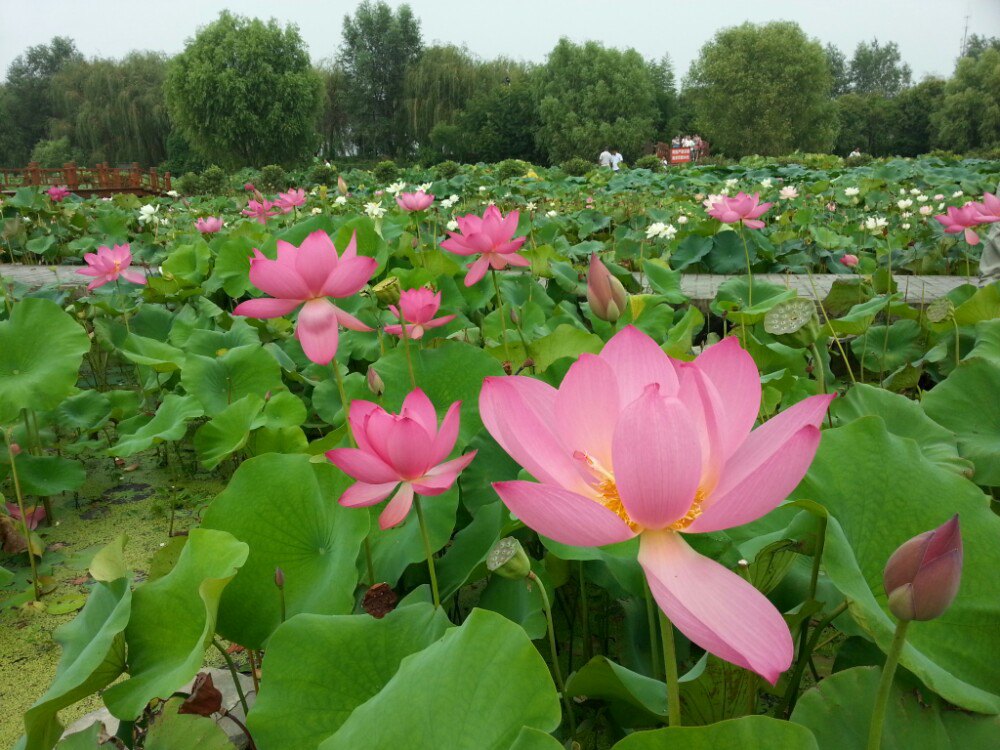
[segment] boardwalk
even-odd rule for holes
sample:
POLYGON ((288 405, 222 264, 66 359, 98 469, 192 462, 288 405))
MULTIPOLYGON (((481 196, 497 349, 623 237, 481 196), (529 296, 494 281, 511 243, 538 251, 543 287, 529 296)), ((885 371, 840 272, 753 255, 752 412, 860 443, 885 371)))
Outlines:
MULTIPOLYGON (((90 279, 75 272, 82 266, 28 266, 9 264, 0 264, 0 277, 6 284, 17 283, 33 288, 54 284, 67 287, 84 286, 90 279)), ((904 292, 907 302, 915 304, 925 303, 946 295, 952 290, 966 283, 982 286, 989 282, 976 277, 968 278, 957 276, 912 276, 898 275, 896 280, 900 290, 904 292)), ((808 276, 803 275, 757 274, 755 279, 795 289, 801 297, 813 298, 813 284, 821 299, 825 298, 835 280, 851 278, 847 275, 828 274, 808 276)), ((726 275, 684 274, 681 281, 682 292, 694 302, 713 300, 721 283, 735 277, 726 275)))

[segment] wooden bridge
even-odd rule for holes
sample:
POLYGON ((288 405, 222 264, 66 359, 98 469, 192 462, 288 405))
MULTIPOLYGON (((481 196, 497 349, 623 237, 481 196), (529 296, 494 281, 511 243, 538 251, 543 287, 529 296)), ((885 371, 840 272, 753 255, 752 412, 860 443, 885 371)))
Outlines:
POLYGON ((137 162, 125 167, 112 167, 105 163, 92 167, 79 167, 73 162, 66 163, 60 168, 51 169, 41 168, 37 162, 32 162, 22 168, 0 168, 0 192, 11 193, 22 187, 35 187, 65 186, 73 193, 83 196, 109 196, 119 193, 130 193, 142 196, 163 194, 171 189, 171 172, 160 174, 156 168, 142 169, 137 162))

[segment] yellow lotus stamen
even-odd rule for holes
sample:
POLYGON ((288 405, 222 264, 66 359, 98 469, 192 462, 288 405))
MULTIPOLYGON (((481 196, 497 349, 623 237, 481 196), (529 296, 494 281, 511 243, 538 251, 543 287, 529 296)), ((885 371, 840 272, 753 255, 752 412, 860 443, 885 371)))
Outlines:
POLYGON ((630 518, 621 500, 613 475, 597 461, 592 457, 581 451, 576 451, 573 457, 584 462, 592 471, 596 483, 592 485, 598 496, 595 500, 614 513, 634 531, 639 532, 642 528, 630 518))
POLYGON ((669 527, 673 530, 680 531, 687 529, 703 512, 702 503, 704 500, 704 495, 703 490, 699 489, 691 506, 685 516, 674 523, 669 527))

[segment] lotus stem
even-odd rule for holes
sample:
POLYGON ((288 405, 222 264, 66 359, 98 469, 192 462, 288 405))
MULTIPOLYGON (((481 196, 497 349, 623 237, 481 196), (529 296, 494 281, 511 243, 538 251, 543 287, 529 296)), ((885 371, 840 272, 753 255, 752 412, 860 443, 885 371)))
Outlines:
POLYGON ((511 360, 507 338, 506 329, 506 319, 499 282, 497 277, 496 270, 491 268, 491 274, 495 290, 497 306, 500 316, 501 334, 505 357, 506 361, 510 362, 511 360))
POLYGON ((234 685, 244 712, 244 716, 249 715, 249 709, 247 701, 239 679, 239 674, 231 657, 217 638, 213 638, 213 644, 223 657, 232 676, 234 685))
POLYGON ((658 607, 658 612, 663 645, 663 659, 667 690, 668 720, 671 727, 682 726, 679 681, 672 624, 662 610, 658 607))
POLYGON ((882 674, 874 707, 867 746, 868 750, 880 750, 884 723, 887 706, 899 657, 905 642, 909 621, 898 621, 892 643, 890 647, 882 674))
POLYGON ((548 637, 551 655, 553 674, 563 701, 572 736, 576 735, 576 724, 571 702, 567 694, 559 661, 550 601, 545 588, 541 581, 533 571, 527 574, 527 579, 537 585, 541 596, 546 620, 548 637))
POLYGON ((578 561, 578 569, 580 592, 580 599, 582 630, 583 650, 585 659, 588 661, 593 657, 593 645, 590 630, 588 601, 585 575, 582 561, 578 561))
POLYGON ((955 336, 955 363, 956 369, 959 365, 961 360, 960 355, 960 333, 958 324, 954 314, 952 314, 951 319, 954 328, 955 336))
POLYGON ((403 341, 406 359, 413 389, 417 389, 417 383, 415 375, 410 347, 410 338, 407 332, 406 326, 406 322, 401 309, 400 309, 401 337, 403 341))
POLYGON ((427 562, 434 608, 440 608, 440 598, 432 550, 425 520, 419 496, 414 495, 414 507, 415 507, 423 541, 427 562))
POLYGON ((656 613, 657 609, 652 597, 648 584, 645 587, 645 601, 647 616, 647 621, 649 632, 649 638, 650 656, 652 668, 652 676, 658 680, 663 678, 661 667, 662 664, 657 633, 657 617, 656 613))
POLYGON ((814 363, 814 373, 818 382, 821 393, 826 394, 827 392, 825 378, 825 365, 821 357, 819 349, 814 340, 810 345, 810 349, 813 355, 814 363))
POLYGON ((753 279, 748 246, 742 222, 740 222, 739 234, 744 248, 748 279, 748 307, 753 307, 752 292, 753 279))
POLYGON ((21 518, 22 530, 25 540, 32 576, 33 592, 35 601, 40 601, 41 595, 38 580, 37 566, 31 546, 30 533, 27 522, 27 515, 16 465, 15 453, 11 448, 10 431, 6 430, 4 434, 11 466, 11 472, 15 490, 15 495, 21 518))

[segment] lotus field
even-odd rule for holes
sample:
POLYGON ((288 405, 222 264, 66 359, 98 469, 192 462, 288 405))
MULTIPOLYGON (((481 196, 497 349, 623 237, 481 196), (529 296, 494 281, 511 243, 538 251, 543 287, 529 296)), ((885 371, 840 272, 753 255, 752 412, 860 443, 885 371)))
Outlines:
POLYGON ((0 285, 0 543, 0 740, 23 750, 130 748, 344 750, 755 748, 777 750, 1000 747, 1000 517, 1000 284, 979 279, 1000 233, 1000 162, 924 159, 825 169, 748 160, 739 166, 593 172, 584 178, 518 165, 403 170, 390 182, 356 169, 320 185, 301 178, 267 191, 250 184, 217 195, 85 198, 63 189, 24 188, 3 197, 0 285), (710 300, 685 296, 687 274, 721 274, 710 300), (77 282, 38 286, 27 272, 67 264, 77 282), (817 301, 778 281, 833 275, 817 301), (946 294, 921 296, 927 275, 957 277, 946 294), (99 707, 98 721, 67 725, 99 707))

